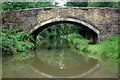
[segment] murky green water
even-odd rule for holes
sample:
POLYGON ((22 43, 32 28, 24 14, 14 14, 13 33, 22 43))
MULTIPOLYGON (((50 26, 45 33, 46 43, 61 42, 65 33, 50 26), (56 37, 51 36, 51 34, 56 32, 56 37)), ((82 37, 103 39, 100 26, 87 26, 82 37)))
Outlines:
MULTIPOLYGON (((54 43, 51 42, 51 44, 45 43, 44 43, 37 47, 37 50, 33 52, 27 53, 29 54, 24 53, 12 56, 6 57, 3 58, 3 77, 6 78, 42 78, 46 77, 50 78, 55 77, 85 77, 89 78, 90 77, 99 78, 99 77, 103 78, 107 77, 110 78, 117 77, 118 75, 117 62, 110 62, 108 61, 104 62, 96 60, 97 59, 90 58, 86 56, 80 55, 79 53, 72 50, 71 50, 67 44, 62 44, 54 43), (57 46, 55 45, 57 44, 57 46)), ((87 54, 89 54, 88 52, 87 54)))

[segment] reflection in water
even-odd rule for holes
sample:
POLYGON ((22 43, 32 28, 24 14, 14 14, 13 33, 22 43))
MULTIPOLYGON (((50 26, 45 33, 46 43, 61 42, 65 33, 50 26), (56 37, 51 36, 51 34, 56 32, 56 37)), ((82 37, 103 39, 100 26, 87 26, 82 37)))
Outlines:
POLYGON ((88 71, 98 64, 97 60, 86 57, 83 56, 73 51, 69 48, 68 44, 64 44, 60 45, 57 43, 47 44, 49 43, 44 43, 40 45, 41 46, 37 48, 35 60, 33 64, 33 68, 34 68, 45 74, 50 75, 52 75, 54 77, 68 77, 77 75, 81 75, 86 72, 88 71), (56 44, 58 45, 53 45, 56 44))
MULTIPOLYGON (((33 52, 30 52, 29 54, 20 54, 20 55, 14 55, 14 56, 11 56, 1 59, 3 60, 3 76, 4 78, 44 78, 44 77, 48 77, 51 78, 51 77, 83 77, 83 76, 87 76, 87 79, 88 77, 92 77, 92 76, 96 78, 101 77, 101 74, 103 74, 103 78, 106 77, 106 74, 109 75, 108 77, 111 78, 111 75, 113 75, 114 73, 113 71, 109 71, 112 70, 113 67, 110 67, 114 63, 110 62, 111 64, 108 66, 106 68, 110 67, 110 70, 104 68, 104 66, 103 67, 101 67, 102 65, 99 67, 98 61, 87 56, 80 55, 78 52, 76 52, 71 49, 70 46, 68 45, 68 43, 62 40, 61 42, 60 41, 50 41, 50 42, 46 42, 42 44, 37 47, 37 50, 33 52), (96 70, 97 72, 91 73, 96 70)), ((118 66, 114 64, 115 66, 118 66)), ((113 78, 114 76, 112 76, 113 78)), ((115 72, 116 73, 116 71, 115 72)))

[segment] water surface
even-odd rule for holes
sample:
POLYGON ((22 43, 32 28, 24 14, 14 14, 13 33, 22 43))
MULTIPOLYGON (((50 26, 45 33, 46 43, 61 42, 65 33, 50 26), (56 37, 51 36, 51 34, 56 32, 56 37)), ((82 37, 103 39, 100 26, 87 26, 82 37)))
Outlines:
MULTIPOLYGON (((3 77, 6 78, 42 78, 46 77, 51 78, 55 77, 59 78, 64 77, 72 77, 79 78, 83 77, 90 78, 88 77, 95 78, 106 78, 104 77, 111 78, 116 77, 118 76, 117 71, 118 71, 117 62, 112 62, 106 61, 103 62, 89 57, 84 55, 82 55, 77 51, 72 50, 67 43, 61 44, 63 43, 54 42, 56 43, 51 42, 50 44, 50 41, 48 45, 48 43, 44 43, 38 46, 36 50, 37 51, 29 52, 28 54, 26 53, 19 54, 11 56, 5 57, 3 59, 3 77)), ((85 53, 88 54, 90 53, 85 53)))

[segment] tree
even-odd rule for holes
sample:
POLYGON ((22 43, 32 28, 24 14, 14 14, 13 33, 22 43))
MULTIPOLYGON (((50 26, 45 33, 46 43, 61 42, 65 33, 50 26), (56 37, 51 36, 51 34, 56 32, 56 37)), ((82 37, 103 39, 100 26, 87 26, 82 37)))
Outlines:
POLYGON ((114 8, 118 8, 118 2, 89 2, 88 5, 88 7, 105 7, 114 8))
POLYGON ((8 10, 16 10, 23 9, 34 8, 47 7, 53 7, 55 6, 50 3, 52 2, 3 2, 2 5, 2 9, 3 11, 8 10))
POLYGON ((79 7, 87 7, 88 6, 88 2, 67 2, 67 4, 65 4, 66 6, 79 7))

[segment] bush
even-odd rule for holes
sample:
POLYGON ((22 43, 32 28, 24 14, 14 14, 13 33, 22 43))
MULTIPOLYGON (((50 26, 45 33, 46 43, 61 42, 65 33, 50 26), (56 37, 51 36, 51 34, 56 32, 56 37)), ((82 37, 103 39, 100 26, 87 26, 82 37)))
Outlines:
POLYGON ((74 33, 75 34, 70 34, 68 37, 68 41, 72 42, 70 43, 70 47, 74 50, 76 50, 80 53, 78 54, 81 54, 85 55, 85 53, 90 53, 86 55, 89 56, 93 58, 97 58, 96 59, 101 57, 105 59, 108 59, 120 61, 120 55, 119 57, 120 53, 118 50, 118 48, 120 49, 120 46, 119 48, 118 46, 118 42, 120 45, 120 41, 118 41, 118 36, 120 39, 120 36, 118 35, 112 37, 99 43, 93 44, 89 44, 93 41, 92 40, 88 40, 82 37, 78 34, 74 33))
POLYGON ((12 28, 14 27, 11 27, 7 28, 3 26, 2 29, 2 55, 4 56, 12 54, 19 52, 25 52, 31 49, 34 45, 33 43, 29 42, 29 40, 33 37, 27 33, 21 31, 23 30, 19 27, 18 28, 16 27, 12 28))
POLYGON ((93 55, 96 54, 100 55, 104 58, 106 58, 114 60, 120 60, 120 57, 118 55, 118 35, 114 36, 106 40, 101 42, 94 45, 88 45, 88 46, 85 50, 85 52, 88 52, 93 55))
POLYGON ((115 8, 119 8, 119 3, 117 2, 89 2, 88 5, 88 7, 102 7, 115 8))

